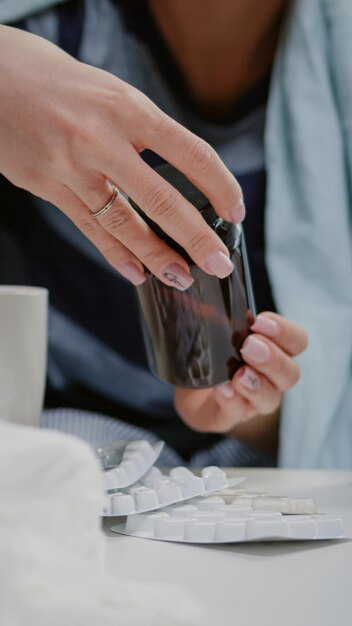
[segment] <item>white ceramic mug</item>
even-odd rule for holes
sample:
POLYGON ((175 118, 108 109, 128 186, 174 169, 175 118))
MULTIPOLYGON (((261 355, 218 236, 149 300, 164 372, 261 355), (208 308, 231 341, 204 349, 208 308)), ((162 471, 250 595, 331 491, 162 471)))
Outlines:
POLYGON ((0 419, 35 426, 39 424, 43 401, 46 375, 47 327, 48 291, 44 288, 20 286, 0 286, 0 419))

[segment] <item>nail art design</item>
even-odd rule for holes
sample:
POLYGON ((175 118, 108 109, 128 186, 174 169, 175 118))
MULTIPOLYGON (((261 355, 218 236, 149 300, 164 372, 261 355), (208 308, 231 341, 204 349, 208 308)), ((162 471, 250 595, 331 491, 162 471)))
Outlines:
POLYGON ((259 378, 255 372, 250 368, 246 367, 243 372, 240 378, 241 383, 246 387, 250 389, 256 389, 260 386, 260 382, 259 378))
POLYGON ((176 263, 170 264, 162 270, 162 275, 172 284, 177 288, 181 290, 186 290, 193 283, 193 279, 191 275, 184 270, 181 266, 176 263))
POLYGON ((166 272, 162 274, 166 279, 178 286, 182 288, 183 288, 187 287, 181 283, 176 275, 170 272, 166 272))

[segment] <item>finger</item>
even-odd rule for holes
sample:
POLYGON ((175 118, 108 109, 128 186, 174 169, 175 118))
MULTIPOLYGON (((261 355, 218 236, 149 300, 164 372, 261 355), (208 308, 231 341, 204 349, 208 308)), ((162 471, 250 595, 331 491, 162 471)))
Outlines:
POLYGON ((268 339, 261 335, 253 334, 246 339, 241 350, 241 353, 246 363, 258 372, 265 375, 270 382, 280 391, 284 391, 292 387, 298 381, 300 374, 300 369, 297 363, 280 348, 268 339))
MULTIPOLYGON (((194 206, 190 203, 171 185, 145 163, 135 152, 133 158, 129 157, 127 166, 120 172, 121 178, 124 182, 124 189, 142 210, 168 234, 187 251, 196 264, 209 274, 213 274, 221 278, 228 276, 233 270, 233 265, 229 258, 228 250, 219 237, 214 233, 194 206)), ((113 169, 111 165, 107 175, 115 180, 113 169)))
POLYGON ((241 394, 236 391, 231 381, 214 387, 214 395, 216 402, 217 408, 208 412, 205 416, 203 410, 203 428, 205 432, 220 432, 225 433, 231 430, 235 424, 246 421, 255 415, 255 411, 249 401, 241 394))
POLYGON ((120 241, 139 258, 146 267, 165 284, 174 286, 182 291, 188 288, 193 282, 188 266, 185 260, 168 246, 156 235, 123 197, 119 196, 110 210, 98 217, 99 223, 115 238, 120 241))
MULTIPOLYGON (((114 241, 119 242, 137 258, 155 275, 166 285, 171 285, 182 291, 188 288, 193 282, 187 263, 179 254, 168 246, 155 234, 120 193, 115 199, 110 209, 96 218, 86 209, 84 213, 80 212, 79 226, 85 233, 92 230, 92 226, 100 226, 99 234, 105 230, 110 236, 110 243, 114 241)), ((88 175, 85 171, 82 176, 77 177, 75 190, 84 195, 85 201, 93 213, 100 209, 111 198, 112 186, 105 178, 92 172, 88 175), (91 181, 90 187, 84 185, 83 180, 91 181)))
POLYGON ((209 144, 158 110, 154 123, 149 124, 146 128, 146 145, 181 171, 200 189, 209 200, 218 215, 229 221, 237 223, 243 219, 245 212, 241 187, 214 150, 209 144))
POLYGON ((277 388, 264 376, 247 366, 246 366, 237 371, 232 382, 234 390, 249 402, 257 414, 265 415, 273 412, 279 407, 281 400, 281 394, 277 388))
POLYGON ((288 354, 295 357, 306 349, 308 341, 305 329, 300 325, 279 315, 272 312, 264 312, 257 316, 254 323, 251 328, 254 332, 268 337, 288 354))
POLYGON ((114 188, 110 180, 105 176, 98 172, 92 170, 75 167, 74 175, 67 175, 63 182, 84 204, 93 214, 96 213, 109 202, 114 192, 114 188))
POLYGON ((64 212, 83 233, 98 249, 106 259, 117 271, 134 285, 142 284, 145 280, 143 266, 136 256, 122 244, 114 238, 89 216, 88 208, 70 189, 60 186, 49 191, 47 199, 64 212))
POLYGON ((244 421, 253 415, 253 409, 246 399, 237 394, 230 381, 211 389, 196 390, 176 389, 175 400, 175 407, 184 422, 194 430, 201 432, 219 432, 226 433, 238 422, 244 421), (230 398, 222 391, 230 386, 232 391, 230 398))

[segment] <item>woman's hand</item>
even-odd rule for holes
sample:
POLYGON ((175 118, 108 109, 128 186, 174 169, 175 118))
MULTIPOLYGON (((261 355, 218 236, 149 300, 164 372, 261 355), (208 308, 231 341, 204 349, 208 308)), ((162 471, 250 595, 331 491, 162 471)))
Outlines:
POLYGON ((196 263, 209 274, 224 277, 231 273, 232 267, 226 247, 205 223, 197 210, 140 158, 139 153, 146 148, 151 149, 186 174, 210 200, 219 215, 228 221, 239 222, 244 216, 242 193, 237 182, 210 146, 167 116, 139 91, 106 72, 79 62, 42 38, 5 26, 0 26, 0 172, 15 184, 56 205, 76 224, 120 273, 136 285, 144 281, 143 264, 167 285, 170 273, 177 279, 178 288, 185 289, 193 282, 186 261, 159 239, 136 213, 122 196, 118 196, 109 210, 96 219, 90 212, 98 212, 112 197, 111 181, 131 198, 165 231, 185 249, 196 263))
POLYGON ((252 327, 253 333, 245 340, 241 353, 246 364, 237 371, 232 380, 215 388, 202 390, 177 389, 175 395, 175 407, 182 419, 193 429, 198 431, 224 433, 235 436, 254 446, 260 448, 263 439, 270 444, 275 438, 278 422, 279 409, 283 393, 290 388, 298 381, 300 373, 299 366, 292 358, 300 353, 307 347, 307 334, 301 326, 274 313, 267 312, 258 315, 252 327))

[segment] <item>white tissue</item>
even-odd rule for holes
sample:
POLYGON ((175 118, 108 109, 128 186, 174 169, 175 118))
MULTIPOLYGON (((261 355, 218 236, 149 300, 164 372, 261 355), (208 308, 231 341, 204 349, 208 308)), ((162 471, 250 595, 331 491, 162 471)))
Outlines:
POLYGON ((100 527, 100 518, 104 497, 101 471, 94 454, 88 445, 73 437, 47 430, 43 431, 0 421, 0 626, 124 626, 188 626, 206 623, 206 617, 198 605, 180 588, 131 582, 115 578, 107 575, 105 567, 105 539, 100 527))

